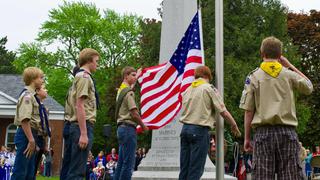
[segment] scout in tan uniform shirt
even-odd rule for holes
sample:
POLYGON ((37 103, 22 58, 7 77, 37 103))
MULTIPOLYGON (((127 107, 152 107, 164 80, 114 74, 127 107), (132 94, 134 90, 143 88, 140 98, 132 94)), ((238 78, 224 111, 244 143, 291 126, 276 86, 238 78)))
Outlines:
POLYGON ((140 73, 140 69, 138 74, 135 69, 131 67, 125 67, 122 71, 122 77, 123 81, 119 89, 117 94, 116 105, 116 111, 115 116, 117 120, 117 124, 118 128, 117 130, 117 134, 119 145, 119 157, 115 174, 114 180, 124 180, 131 179, 132 173, 132 169, 134 164, 135 158, 135 153, 137 144, 136 125, 139 124, 143 130, 149 130, 142 121, 137 108, 135 101, 134 93, 132 90, 132 88, 135 84, 140 73))
POLYGON ((43 82, 43 73, 40 69, 33 67, 29 67, 24 70, 23 75, 23 79, 26 86, 20 95, 17 103, 16 114, 14 121, 15 125, 19 126, 15 135, 16 156, 14 165, 13 172, 11 179, 13 180, 30 179, 34 179, 35 163, 35 155, 36 145, 38 134, 41 128, 40 122, 41 122, 39 114, 39 105, 35 98, 35 89, 40 88, 43 82))
POLYGON ((39 108, 40 113, 41 125, 40 131, 37 138, 36 144, 39 148, 39 151, 37 151, 35 161, 35 167, 34 176, 36 176, 40 162, 44 153, 48 152, 46 139, 47 139, 48 135, 50 139, 51 135, 51 133, 50 129, 48 116, 49 112, 48 110, 43 103, 46 98, 47 98, 48 94, 44 84, 41 87, 41 88, 36 89, 36 93, 35 97, 37 102, 40 107, 39 108))
MULTIPOLYGON (((71 150, 70 131, 70 125, 71 125, 70 121, 71 115, 73 115, 74 114, 72 106, 71 97, 72 85, 68 90, 66 97, 65 108, 65 116, 63 132, 64 143, 64 147, 62 167, 60 173, 60 180, 66 180, 69 169, 71 156, 71 150)), ((73 69, 73 73, 72 74, 74 78, 80 68, 79 66, 75 66, 73 69)))
POLYGON ((98 97, 93 78, 91 77, 91 73, 95 72, 97 68, 98 64, 97 64, 100 56, 98 52, 94 49, 86 48, 80 52, 78 61, 80 69, 76 74, 72 84, 72 88, 70 94, 70 102, 72 110, 70 116, 70 121, 71 123, 69 132, 71 145, 69 168, 66 179, 81 179, 85 178, 86 164, 89 152, 91 149, 93 141, 93 126, 96 120, 96 112, 98 105, 98 97))
POLYGON ((303 94, 310 94, 313 89, 312 84, 308 78, 296 68, 285 58, 281 56, 282 50, 282 45, 281 41, 274 37, 268 37, 262 41, 261 50, 263 61, 260 66, 247 77, 240 102, 240 108, 245 109, 245 150, 249 151, 253 149, 250 143, 250 126, 254 128, 256 132, 254 136, 253 155, 253 178, 257 180, 262 179, 274 179, 276 171, 278 175, 278 179, 301 179, 303 175, 298 155, 300 148, 295 128, 299 124, 296 115, 294 93, 294 89, 303 94))
POLYGON ((209 146, 209 130, 214 127, 215 122, 215 118, 214 118, 216 111, 231 125, 231 129, 234 135, 239 136, 241 135, 236 123, 231 114, 227 110, 220 95, 217 90, 213 85, 209 84, 209 82, 212 78, 210 69, 206 66, 198 66, 195 71, 195 79, 192 83, 182 95, 182 108, 180 120, 183 124, 182 130, 180 135, 181 139, 180 164, 180 171, 179 178, 180 180, 191 179, 198 179, 202 176, 209 146))

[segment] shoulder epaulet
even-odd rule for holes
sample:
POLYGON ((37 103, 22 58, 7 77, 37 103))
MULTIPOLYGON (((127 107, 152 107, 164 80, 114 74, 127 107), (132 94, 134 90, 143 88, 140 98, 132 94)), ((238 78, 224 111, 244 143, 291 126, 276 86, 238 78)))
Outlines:
POLYGON ((259 68, 258 66, 257 68, 250 72, 247 76, 248 77, 258 70, 259 68))
POLYGON ((87 72, 85 71, 81 71, 77 73, 75 77, 80 77, 81 79, 81 77, 85 78, 89 78, 90 76, 91 75, 87 72))
POLYGON ((245 85, 249 85, 251 83, 250 76, 260 68, 257 68, 255 69, 249 73, 246 77, 245 81, 245 85))

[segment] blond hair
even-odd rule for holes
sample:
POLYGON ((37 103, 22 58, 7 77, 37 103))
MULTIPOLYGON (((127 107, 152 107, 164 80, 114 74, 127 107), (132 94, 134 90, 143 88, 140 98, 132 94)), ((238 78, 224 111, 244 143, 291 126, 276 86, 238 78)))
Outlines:
POLYGON ((195 70, 195 79, 201 78, 205 78, 209 79, 210 82, 212 79, 212 75, 210 70, 209 67, 202 65, 204 66, 198 66, 195 70))
POLYGON ((95 50, 91 48, 86 48, 82 50, 79 55, 78 63, 80 67, 81 67, 89 62, 91 62, 95 56, 101 57, 100 56, 100 54, 95 50))
POLYGON ((36 79, 43 76, 44 74, 42 70, 36 67, 29 67, 25 69, 23 73, 23 80, 26 86, 28 86, 36 79))
POLYGON ((276 59, 281 57, 282 51, 282 42, 278 39, 272 36, 264 39, 261 44, 260 50, 262 54, 265 58, 269 58, 276 59))

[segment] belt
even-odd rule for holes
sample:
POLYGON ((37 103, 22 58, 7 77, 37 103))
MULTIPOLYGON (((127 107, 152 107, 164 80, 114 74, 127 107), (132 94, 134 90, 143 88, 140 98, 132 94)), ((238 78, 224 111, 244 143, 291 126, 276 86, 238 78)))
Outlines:
POLYGON ((118 124, 117 122, 117 127, 122 126, 126 126, 136 128, 136 126, 132 124, 124 122, 119 122, 118 124))
MULTIPOLYGON (((71 121, 68 123, 73 124, 79 125, 78 121, 71 121)), ((91 125, 95 125, 93 123, 88 120, 86 120, 86 123, 89 123, 91 125)))

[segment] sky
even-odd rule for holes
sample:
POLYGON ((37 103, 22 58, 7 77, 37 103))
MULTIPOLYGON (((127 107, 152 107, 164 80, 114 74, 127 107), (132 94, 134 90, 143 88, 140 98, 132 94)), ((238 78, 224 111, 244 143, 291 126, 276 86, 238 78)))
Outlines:
MULTIPOLYGON (((29 43, 34 41, 40 28, 42 23, 48 19, 48 14, 50 9, 56 8, 64 2, 61 0, 0 0, 1 4, 0 9, 1 24, 0 31, 0 38, 6 36, 8 39, 6 46, 8 50, 16 50, 21 43, 29 43)), ((85 2, 94 2, 99 9, 112 9, 119 13, 131 13, 148 18, 154 18, 160 20, 157 9, 159 7, 162 0, 81 0, 85 2)), ((281 2, 287 6, 291 10, 295 12, 299 12, 302 10, 307 12, 311 9, 320 10, 320 0, 281 0, 281 2)))

